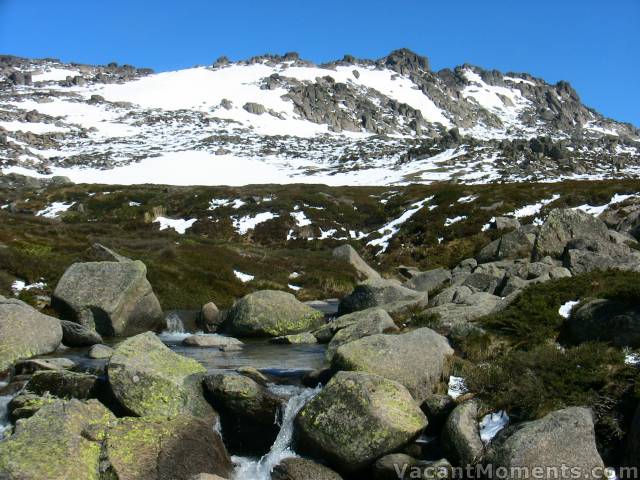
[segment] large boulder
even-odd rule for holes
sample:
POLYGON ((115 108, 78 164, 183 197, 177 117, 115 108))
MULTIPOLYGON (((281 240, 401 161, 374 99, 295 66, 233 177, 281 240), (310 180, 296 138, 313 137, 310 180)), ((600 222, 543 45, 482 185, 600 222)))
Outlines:
POLYGON ((478 424, 478 404, 474 401, 468 401, 457 406, 450 415, 445 423, 442 434, 442 442, 448 457, 455 465, 461 466, 474 465, 480 461, 484 452, 484 445, 481 439, 478 424))
POLYGON ((573 311, 566 324, 565 332, 567 340, 573 343, 581 343, 591 341, 602 341, 609 342, 621 347, 627 346, 635 348, 640 347, 640 309, 638 305, 617 301, 601 299, 593 299, 573 311))
POLYGON ((105 472, 105 478, 148 480, 186 480, 199 473, 217 474, 227 479, 232 471, 231 461, 219 434, 211 428, 211 424, 188 415, 168 419, 157 417, 131 418, 120 418, 113 427, 108 430, 104 444, 104 461, 102 467, 105 472))
POLYGON ((411 442, 427 426, 427 420, 405 387, 398 383, 376 375, 357 372, 338 372, 325 387, 325 388, 304 406, 297 416, 295 422, 298 449, 325 459, 339 471, 350 472, 364 469, 380 457, 395 451, 411 442))
POLYGON ((338 330, 332 338, 328 345, 326 353, 326 357, 330 361, 338 348, 342 345, 347 343, 370 335, 395 332, 399 330, 390 315, 384 310, 380 308, 372 308, 340 317, 336 323, 340 323, 345 324, 345 318, 351 317, 358 320, 353 323, 349 324, 338 330))
POLYGON ((436 290, 441 288, 451 282, 452 277, 450 270, 441 268, 431 270, 415 274, 405 284, 405 286, 413 290, 431 293, 436 290))
POLYGON ((365 262, 351 245, 346 244, 333 249, 332 254, 335 259, 349 263, 362 279, 381 279, 380 274, 371 267, 365 262))
POLYGON ((146 277, 146 267, 142 262, 98 262, 76 263, 67 269, 52 294, 52 306, 65 318, 93 329, 104 336, 130 336, 144 331, 162 329, 164 322, 161 307, 146 277))
POLYGON ((170 417, 188 414, 198 417, 215 417, 215 413, 203 396, 202 381, 206 369, 196 361, 174 353, 159 340, 155 334, 148 332, 130 338, 119 344, 112 354, 108 368, 108 378, 115 397, 126 410, 135 415, 140 416, 160 415, 170 417))
POLYGON ((108 423, 115 419, 110 411, 96 400, 82 401, 73 399, 68 401, 56 400, 44 405, 31 417, 17 421, 15 433, 0 444, 0 478, 62 480, 76 479, 97 480, 101 478, 99 470, 101 447, 108 423))
POLYGON ((297 300, 294 295, 280 291, 263 290, 252 293, 237 301, 229 311, 226 319, 227 327, 231 334, 243 337, 275 337, 304 332, 318 328, 324 323, 324 317, 322 313, 297 300))
POLYGON ((608 241, 609 236, 607 227, 605 223, 589 214, 580 210, 566 209, 554 209, 549 214, 545 222, 541 227, 536 240, 533 253, 534 259, 540 259, 546 256, 557 258, 561 256, 567 243, 571 240, 576 238, 600 240, 608 241))
POLYGON ((407 303, 426 303, 429 295, 425 292, 418 292, 401 285, 398 281, 380 279, 378 280, 368 280, 356 286, 352 293, 341 299, 338 310, 338 314, 342 315, 374 307, 383 306, 388 304, 407 303))
POLYGON ((356 371, 372 373, 403 384, 411 393, 416 401, 421 402, 432 392, 433 388, 441 379, 445 363, 446 357, 453 354, 453 350, 445 337, 428 328, 421 328, 410 332, 397 335, 379 334, 366 337, 345 344, 339 347, 332 358, 332 366, 334 370, 356 371))
POLYGON ((325 466, 308 459, 292 457, 283 460, 273 468, 271 475, 271 480, 343 480, 339 474, 325 466))
POLYGON ((571 407, 553 412, 538 420, 527 422, 507 428, 499 433, 489 446, 486 461, 493 464, 494 469, 505 467, 509 473, 505 478, 510 479, 522 478, 515 473, 520 468, 532 469, 536 467, 562 469, 564 465, 575 469, 577 478, 586 479, 595 478, 602 479, 604 465, 596 447, 593 419, 590 409, 579 407, 571 407))
POLYGON ((101 344, 103 341, 101 336, 94 330, 83 325, 73 322, 65 320, 60 320, 63 333, 62 343, 69 347, 80 347, 91 346, 97 344, 101 344))
POLYGON ((216 348, 222 351, 233 350, 242 350, 243 344, 240 340, 230 337, 219 335, 196 334, 185 338, 182 343, 183 345, 191 347, 212 348, 216 348))
POLYGON ((58 319, 42 314, 22 301, 14 299, 0 299, 0 371, 7 369, 18 360, 49 353, 55 351, 61 343, 62 337, 62 329, 58 319))

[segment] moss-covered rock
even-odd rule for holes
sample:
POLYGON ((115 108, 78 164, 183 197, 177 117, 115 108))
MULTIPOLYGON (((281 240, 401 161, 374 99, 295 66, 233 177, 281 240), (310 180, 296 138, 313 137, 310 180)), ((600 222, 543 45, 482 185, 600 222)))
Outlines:
POLYGON ((37 395, 42 395, 48 393, 60 398, 70 398, 83 399, 96 398, 99 388, 97 376, 91 374, 74 372, 63 370, 54 370, 50 371, 40 371, 35 373, 29 381, 26 387, 27 390, 37 395))
POLYGON ((227 478, 232 470, 231 462, 220 436, 212 428, 211 424, 188 415, 169 419, 161 417, 130 418, 122 418, 107 432, 103 455, 106 461, 105 476, 110 479, 127 480, 186 480, 199 473, 211 473, 227 478))
POLYGON ((453 350, 445 337, 428 328, 421 328, 411 332, 397 335, 379 334, 366 337, 344 344, 337 349, 332 360, 332 366, 334 370, 356 371, 372 373, 403 384, 411 393, 416 401, 421 402, 431 393, 436 383, 440 381, 444 368, 446 357, 453 354, 453 350))
POLYGON ((0 371, 5 370, 18 360, 52 352, 58 347, 62 339, 62 329, 58 319, 42 314, 22 301, 15 299, 0 299, 0 371))
POLYGON ((68 401, 58 400, 43 406, 30 418, 18 421, 15 433, 0 444, 0 478, 26 479, 67 480, 71 479, 98 480, 101 446, 108 423, 114 420, 113 415, 101 404, 93 399, 85 402, 73 399, 68 401))
POLYGON ((397 450, 407 444, 426 427, 428 421, 405 387, 398 383, 376 375, 357 372, 338 372, 320 393, 305 405, 296 418, 297 449, 325 459, 339 471, 351 472, 363 469, 382 456, 397 450))
POLYGON ((342 480, 342 476, 325 466, 304 458, 286 458, 273 468, 271 476, 271 480, 306 480, 310 479, 317 480, 342 480))
POLYGON ((236 302, 227 315, 227 328, 233 335, 249 337, 274 337, 294 334, 316 329, 323 324, 323 314, 299 301, 291 294, 282 291, 264 290, 249 294, 236 302))
POLYGON ((155 334, 148 332, 130 338, 119 344, 112 355, 108 368, 108 379, 116 398, 125 409, 137 416, 160 415, 171 417, 184 414, 189 414, 199 417, 210 417, 216 414, 204 398, 201 384, 203 376, 206 372, 205 368, 196 361, 174 353, 159 340, 155 334))
POLYGON ((481 439, 478 424, 478 403, 472 400, 458 405, 449 416, 445 424, 442 434, 442 442, 447 454, 447 458, 459 466, 473 465, 480 461, 484 452, 484 445, 481 439))

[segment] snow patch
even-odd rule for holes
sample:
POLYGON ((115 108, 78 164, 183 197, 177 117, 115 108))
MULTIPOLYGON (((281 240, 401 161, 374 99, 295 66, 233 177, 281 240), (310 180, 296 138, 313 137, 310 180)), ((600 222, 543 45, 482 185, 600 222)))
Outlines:
POLYGON ((455 399, 464 394, 468 391, 465 383, 463 377, 451 376, 450 375, 448 383, 448 390, 447 394, 454 399, 455 399))
POLYGON ((447 218, 445 221, 444 226, 447 227, 448 227, 456 223, 463 221, 467 219, 467 216, 457 216, 453 218, 447 218))
POLYGON ((252 281, 255 277, 255 276, 248 274, 246 274, 237 270, 232 271, 234 274, 241 282, 246 283, 252 281))
POLYGON ((482 441, 487 444, 504 428, 509 424, 509 417, 505 411, 500 411, 498 412, 489 414, 483 417, 479 424, 480 436, 482 441))
POLYGON ((253 229, 259 224, 278 217, 279 216, 270 212, 264 212, 253 216, 250 215, 244 216, 234 220, 234 227, 239 234, 242 235, 246 234, 248 231, 253 229))
POLYGON ((154 223, 159 223, 161 231, 169 228, 174 229, 177 233, 181 234, 185 234, 186 230, 192 227, 192 226, 198 219, 172 219, 164 217, 157 217, 154 223))
POLYGON ((62 213, 67 211, 77 202, 64 203, 66 202, 53 202, 52 204, 44 209, 37 212, 35 216, 40 216, 48 218, 54 218, 58 217, 62 213))
POLYGON ((566 319, 570 317, 573 307, 579 303, 579 301, 569 301, 560 306, 559 311, 558 310, 559 315, 566 319))
POLYGON ((383 248, 376 254, 378 255, 386 251, 389 245, 389 242, 394 235, 399 231, 401 225, 411 218, 416 213, 428 202, 432 200, 435 197, 431 196, 427 198, 412 204, 408 210, 406 211, 399 217, 377 230, 378 233, 382 235, 382 237, 369 241, 366 245, 375 246, 379 246, 383 248))

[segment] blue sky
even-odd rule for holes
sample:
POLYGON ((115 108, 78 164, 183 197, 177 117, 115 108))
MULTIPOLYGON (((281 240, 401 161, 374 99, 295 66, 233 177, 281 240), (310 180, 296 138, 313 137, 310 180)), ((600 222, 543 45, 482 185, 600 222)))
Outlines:
POLYGON ((365 58, 379 58, 395 48, 406 47, 430 58, 432 69, 438 69, 468 63, 504 71, 526 71, 549 81, 568 80, 577 90, 584 102, 610 117, 640 125, 640 0, 539 0, 529 2, 514 0, 459 0, 454 2, 418 0, 289 1, 139 0, 78 1, 74 0, 0 0, 0 52, 31 57, 52 57, 84 63, 107 63, 111 61, 151 67, 158 71, 212 63, 220 54, 239 60, 257 54, 297 51, 305 58, 318 62, 339 58, 346 53, 365 58))

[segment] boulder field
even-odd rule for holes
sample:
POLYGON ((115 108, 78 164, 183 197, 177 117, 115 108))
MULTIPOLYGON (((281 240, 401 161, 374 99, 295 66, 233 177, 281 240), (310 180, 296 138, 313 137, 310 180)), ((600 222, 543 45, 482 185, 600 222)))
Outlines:
MULTIPOLYGON (((630 410, 616 455, 602 449, 602 434, 597 427, 599 411, 580 404, 554 404, 533 418, 521 418, 521 412, 491 412, 482 388, 466 391, 459 376, 474 362, 456 343, 466 336, 489 335, 480 319, 505 311, 527 289, 541 283, 569 279, 605 268, 640 272, 640 255, 620 234, 615 236, 602 220, 574 209, 552 209, 543 225, 527 225, 501 218, 496 239, 453 267, 423 271, 403 265, 396 278, 385 278, 368 265, 351 246, 338 248, 333 255, 358 272, 362 281, 340 299, 337 314, 321 312, 286 292, 260 289, 237 299, 227 311, 207 302, 194 321, 205 333, 191 332, 180 346, 168 345, 156 334, 165 321, 142 262, 129 260, 104 247, 97 251, 103 261, 72 264, 60 280, 51 302, 60 319, 49 316, 18 300, 0 297, 0 369, 8 373, 0 397, 12 397, 6 407, 11 423, 0 443, 0 478, 31 479, 233 479, 247 457, 263 458, 271 480, 329 479, 449 478, 453 468, 471 465, 507 469, 558 468, 568 464, 580 470, 581 478, 603 478, 606 458, 617 458, 618 465, 638 465, 640 410, 630 392, 624 408, 630 410), (326 356, 323 369, 285 377, 246 365, 211 371, 183 352, 206 356, 242 355, 256 344, 275 349, 313 349, 326 356), (64 357, 68 347, 91 358, 90 369, 64 357)), ((606 297, 577 299, 571 312, 563 313, 560 341, 563 349, 600 342, 627 354, 640 346, 640 314, 633 300, 606 297)))

